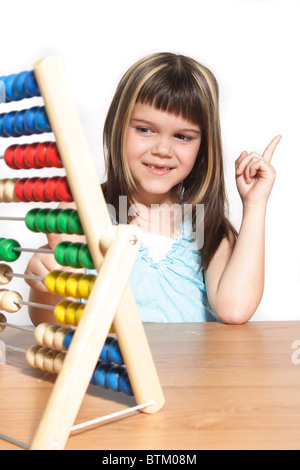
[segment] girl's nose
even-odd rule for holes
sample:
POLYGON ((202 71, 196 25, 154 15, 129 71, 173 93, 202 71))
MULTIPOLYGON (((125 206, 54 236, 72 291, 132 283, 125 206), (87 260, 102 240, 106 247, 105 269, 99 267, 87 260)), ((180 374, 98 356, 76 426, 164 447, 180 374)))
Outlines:
POLYGON ((154 144, 152 150, 152 154, 160 156, 165 157, 171 156, 172 152, 172 147, 170 141, 167 137, 162 137, 158 136, 154 144))

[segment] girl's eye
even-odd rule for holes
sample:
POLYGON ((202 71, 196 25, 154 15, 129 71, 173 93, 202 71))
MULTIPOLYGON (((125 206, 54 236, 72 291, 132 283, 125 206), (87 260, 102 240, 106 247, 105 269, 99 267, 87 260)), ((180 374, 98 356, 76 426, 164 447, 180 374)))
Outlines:
POLYGON ((140 127, 137 128, 138 132, 143 133, 143 134, 150 133, 151 131, 149 128, 140 126, 140 127))
POLYGON ((180 140, 184 141, 188 141, 192 140, 192 138, 188 136, 180 134, 176 134, 175 137, 180 140))

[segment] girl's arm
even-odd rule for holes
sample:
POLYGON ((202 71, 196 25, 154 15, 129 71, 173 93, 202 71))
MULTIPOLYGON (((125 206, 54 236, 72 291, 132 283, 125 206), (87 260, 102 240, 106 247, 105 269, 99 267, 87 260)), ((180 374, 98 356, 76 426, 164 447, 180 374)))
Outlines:
POLYGON ((236 162, 236 178, 238 190, 243 204, 243 216, 240 231, 236 241, 227 239, 223 240, 209 265, 205 274, 207 287, 208 297, 212 307, 222 322, 233 324, 241 324, 247 322, 254 314, 262 298, 264 287, 265 253, 265 219, 267 202, 275 180, 275 171, 270 163, 276 147, 282 136, 277 136, 272 141, 261 156, 254 152, 250 154, 243 152, 236 162))

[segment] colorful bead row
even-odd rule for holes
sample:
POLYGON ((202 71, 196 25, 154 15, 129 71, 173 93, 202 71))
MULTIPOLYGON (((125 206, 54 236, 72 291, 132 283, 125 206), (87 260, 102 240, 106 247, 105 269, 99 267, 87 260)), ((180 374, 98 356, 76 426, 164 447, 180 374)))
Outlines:
POLYGON ((59 350, 52 349, 48 348, 38 345, 34 345, 27 350, 26 354, 26 358, 27 362, 31 367, 36 368, 52 373, 58 374, 62 367, 66 354, 66 353, 59 350))
POLYGON ((25 135, 39 134, 47 132, 51 132, 51 128, 46 112, 45 107, 35 107, 24 110, 18 111, 13 111, 8 113, 0 114, 0 137, 19 137, 25 135))
POLYGON ((62 233, 83 235, 83 230, 79 218, 78 211, 71 209, 43 209, 35 208, 28 212, 25 217, 25 223, 28 229, 34 232, 51 233, 62 233))
POLYGON ((128 395, 132 396, 133 392, 130 384, 127 372, 124 366, 112 366, 111 364, 99 363, 96 367, 93 375, 91 380, 91 384, 100 386, 100 387, 113 390, 118 392, 122 392, 128 395))
MULTIPOLYGON (((69 348, 76 330, 73 329, 47 323, 41 323, 35 328, 34 335, 36 341, 39 345, 64 351, 67 351, 69 348)), ((117 339, 108 335, 100 355, 100 360, 107 363, 113 363, 119 365, 123 365, 124 363, 117 339)))
POLYGON ((65 346, 64 341, 68 346, 72 340, 64 340, 69 335, 73 336, 74 331, 69 328, 58 326, 60 325, 54 325, 47 323, 40 323, 36 328, 34 332, 34 337, 36 342, 41 346, 52 348, 59 350, 66 351, 68 348, 65 346))
POLYGON ((50 201, 59 202, 71 202, 73 199, 67 179, 64 175, 63 177, 35 178, 37 177, 29 178, 22 178, 17 181, 15 185, 15 196, 22 202, 52 202, 50 201))
POLYGON ((10 179, 6 178, 0 180, 0 202, 52 202, 50 201, 59 202, 71 202, 73 199, 66 177, 60 177, 41 178, 34 177, 32 178, 20 178, 22 179, 14 178, 10 179))
POLYGON ((49 292, 56 295, 60 295, 64 297, 72 297, 78 299, 82 298, 87 299, 94 285, 97 276, 90 274, 81 274, 56 270, 49 272, 45 279, 45 285, 49 292))
POLYGON ((86 304, 79 302, 75 302, 65 299, 60 302, 55 306, 54 311, 54 316, 61 324, 66 325, 78 326, 86 304))
MULTIPOLYGON (((129 381, 127 372, 124 366, 117 366, 110 364, 99 362, 95 369, 91 380, 91 384, 100 386, 107 389, 109 388, 115 391, 121 391, 128 395, 133 395, 132 389, 129 381)), ((66 354, 65 352, 45 347, 39 345, 35 345, 28 349, 26 355, 26 360, 31 367, 58 374, 62 367, 66 354)))
POLYGON ((107 337, 101 353, 100 358, 103 362, 110 363, 114 363, 118 365, 122 365, 125 363, 124 362, 120 349, 117 339, 113 337, 107 337))
POLYGON ((61 168, 63 167, 60 156, 58 152, 56 142, 44 142, 42 143, 37 143, 16 145, 12 145, 7 148, 4 153, 4 159, 6 164, 12 169, 38 169, 46 167, 52 167, 61 168))
POLYGON ((33 71, 24 71, 17 74, 12 74, 5 76, 0 77, 0 81, 2 81, 5 85, 6 102, 17 101, 35 96, 40 96, 40 92, 36 81, 35 76, 33 71))
POLYGON ((65 266, 70 266, 76 268, 81 268, 94 269, 94 265, 91 257, 88 245, 79 242, 73 243, 68 241, 64 241, 57 245, 54 251, 54 255, 56 260, 60 265, 65 266))
MULTIPOLYGON (((70 266, 76 268, 85 268, 92 269, 94 268, 88 246, 89 245, 78 242, 74 243, 66 241, 56 245, 54 252, 54 256, 57 262, 63 266, 70 266)), ((0 238, 0 260, 10 262, 17 260, 20 256, 22 249, 20 245, 16 240, 12 239, 0 238)), ((35 251, 32 249, 26 249, 26 251, 30 250, 35 251)), ((48 253, 53 253, 50 249, 48 253)))

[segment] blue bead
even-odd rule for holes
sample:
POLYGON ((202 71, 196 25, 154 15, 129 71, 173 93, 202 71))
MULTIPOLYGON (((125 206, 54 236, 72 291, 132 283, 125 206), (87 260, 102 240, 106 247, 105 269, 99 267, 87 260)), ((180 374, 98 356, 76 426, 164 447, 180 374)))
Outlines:
POLYGON ((111 369, 107 372, 106 381, 108 387, 115 391, 121 391, 120 384, 119 386, 119 381, 120 377, 124 371, 124 368, 123 368, 119 366, 114 366, 110 368, 111 369))
POLYGON ((35 128, 40 132, 51 132, 51 128, 46 112, 45 107, 40 107, 36 109, 35 116, 35 128))
POLYGON ((110 360, 108 358, 108 349, 110 344, 113 340, 115 338, 111 337, 107 337, 104 345, 100 355, 100 359, 104 362, 110 362, 110 360))
POLYGON ((124 364, 124 360, 123 360, 121 352, 119 346, 118 342, 115 338, 110 344, 108 350, 108 360, 117 364, 120 365, 124 364))
POLYGON ((121 376, 119 381, 119 385, 122 391, 123 392, 128 395, 132 396, 133 394, 133 393, 129 380, 127 371, 125 370, 123 374, 121 376))
POLYGON ((2 127, 3 125, 3 130, 4 134, 8 137, 15 137, 19 135, 15 133, 14 125, 14 121, 16 112, 13 111, 13 112, 6 113, 3 118, 2 127))
POLYGON ((30 134, 36 133, 35 124, 35 109, 37 108, 30 108, 26 110, 24 114, 24 127, 26 131, 32 133, 30 134))
POLYGON ((0 117, 0 136, 3 137, 7 137, 4 135, 3 128, 3 122, 4 114, 1 114, 0 117))
POLYGON ((36 81, 35 76, 33 71, 31 71, 27 73, 27 74, 24 81, 24 88, 26 92, 29 96, 40 96, 40 92, 36 81))
POLYGON ((14 88, 13 89, 14 81, 16 74, 12 74, 4 78, 6 91, 6 102, 13 101, 15 101, 14 88))
POLYGON ((29 135, 33 134, 29 131, 25 129, 24 124, 24 117, 26 110, 27 109, 19 111, 18 111, 15 116, 14 123, 14 130, 15 134, 19 136, 24 135, 29 135))
POLYGON ((26 92, 25 87, 25 78, 28 72, 27 71, 17 74, 13 82, 13 88, 14 96, 18 99, 22 99, 30 97, 30 95, 26 92))
POLYGON ((68 350, 70 346, 72 340, 75 332, 75 330, 72 330, 68 332, 65 336, 63 342, 63 344, 66 350, 68 350))
POLYGON ((103 388, 108 388, 107 382, 106 381, 106 377, 107 373, 111 366, 109 364, 105 364, 99 363, 96 368, 94 372, 94 381, 95 381, 97 385, 101 386, 103 388))

